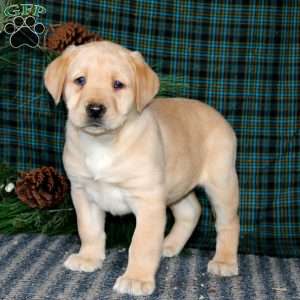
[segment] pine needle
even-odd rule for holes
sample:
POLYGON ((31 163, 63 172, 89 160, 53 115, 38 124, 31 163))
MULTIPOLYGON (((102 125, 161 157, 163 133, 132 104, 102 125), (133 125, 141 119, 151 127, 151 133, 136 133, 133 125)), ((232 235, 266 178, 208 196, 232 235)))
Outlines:
POLYGON ((160 89, 158 95, 159 96, 164 96, 173 97, 182 95, 184 90, 189 88, 189 84, 188 83, 184 83, 184 78, 179 76, 178 77, 170 75, 165 75, 161 74, 160 76, 159 74, 160 82, 160 89))

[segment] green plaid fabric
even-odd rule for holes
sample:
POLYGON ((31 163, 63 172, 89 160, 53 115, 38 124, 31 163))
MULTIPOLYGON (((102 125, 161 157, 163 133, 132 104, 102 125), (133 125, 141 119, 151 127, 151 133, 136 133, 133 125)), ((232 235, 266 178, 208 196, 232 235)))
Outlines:
MULTIPOLYGON (((240 181, 241 195, 240 213, 241 219, 240 251, 290 256, 300 256, 300 167, 298 154, 300 145, 299 130, 299 65, 300 6, 298 1, 181 1, 155 0, 94 1, 90 0, 60 1, 38 1, 48 12, 38 19, 46 25, 70 21, 80 22, 103 37, 142 52, 149 63, 158 73, 181 77, 186 86, 176 95, 171 92, 169 96, 180 96, 199 99, 213 106, 223 114, 233 127, 238 137, 238 150, 237 167, 240 181)), ((64 137, 65 110, 63 104, 55 107, 44 87, 42 77, 47 58, 37 50, 23 47, 18 50, 18 65, 16 69, 1 74, 0 105, 0 160, 6 161, 22 170, 49 164, 62 169, 61 155, 64 137)), ((213 249, 216 241, 211 210, 203 191, 199 190, 198 195, 203 207, 203 212, 200 223, 190 242, 192 246, 213 249)), ((3 32, 0 37, 7 40, 3 32)))

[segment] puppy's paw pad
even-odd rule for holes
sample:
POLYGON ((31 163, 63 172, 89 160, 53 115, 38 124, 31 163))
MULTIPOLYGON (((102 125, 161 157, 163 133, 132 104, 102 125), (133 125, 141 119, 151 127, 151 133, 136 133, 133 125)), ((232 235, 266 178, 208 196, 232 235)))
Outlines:
POLYGON ((208 264, 208 266, 207 271, 212 274, 220 276, 233 276, 238 275, 238 264, 236 263, 227 263, 214 260, 211 260, 208 264))
POLYGON ((173 245, 164 245, 163 248, 162 255, 165 257, 171 257, 175 256, 179 253, 181 249, 173 245))
POLYGON ((116 292, 124 294, 125 293, 132 295, 139 296, 144 296, 149 295, 153 292, 155 288, 155 284, 154 281, 143 281, 138 279, 128 278, 125 276, 120 276, 116 281, 116 282, 113 288, 116 292))
POLYGON ((97 259, 83 256, 79 254, 71 254, 64 263, 64 266, 69 269, 75 271, 93 272, 94 271, 100 268, 101 268, 102 264, 103 261, 101 259, 97 259))

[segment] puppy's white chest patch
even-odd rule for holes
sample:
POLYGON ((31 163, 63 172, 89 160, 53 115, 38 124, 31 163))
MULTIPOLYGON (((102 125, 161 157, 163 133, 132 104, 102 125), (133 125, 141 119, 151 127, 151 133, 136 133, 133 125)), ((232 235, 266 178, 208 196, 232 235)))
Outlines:
POLYGON ((110 142, 106 140, 101 140, 100 142, 93 137, 83 136, 84 148, 83 147, 85 164, 93 179, 86 180, 85 189, 91 200, 95 202, 102 210, 109 212, 115 215, 122 215, 132 212, 129 205, 130 197, 128 191, 119 187, 117 183, 119 180, 120 175, 118 171, 118 164, 116 160, 117 153, 114 152, 110 142))
POLYGON ((114 153, 113 153, 109 143, 99 143, 93 140, 88 137, 83 137, 85 140, 86 138, 84 150, 85 156, 85 163, 94 180, 97 180, 103 178, 107 178, 111 170, 114 158, 114 153))
POLYGON ((101 209, 114 215, 121 215, 126 214, 132 212, 128 204, 128 199, 129 201, 130 196, 127 191, 110 184, 103 183, 98 181, 92 181, 87 184, 85 189, 91 200, 95 202, 101 209))
POLYGON ((112 166, 112 162, 113 160, 112 155, 107 149, 99 147, 95 147, 95 149, 89 149, 88 153, 85 159, 86 166, 93 176, 95 180, 105 176, 107 172, 110 168, 112 166))

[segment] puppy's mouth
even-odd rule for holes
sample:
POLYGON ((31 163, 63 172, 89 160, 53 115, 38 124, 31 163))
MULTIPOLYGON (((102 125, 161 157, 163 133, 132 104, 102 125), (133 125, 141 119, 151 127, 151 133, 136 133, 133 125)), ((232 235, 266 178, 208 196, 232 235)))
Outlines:
POLYGON ((79 126, 80 129, 85 132, 89 134, 96 135, 111 133, 117 130, 125 124, 126 118, 124 117, 121 121, 117 122, 104 122, 104 120, 87 120, 84 125, 79 126))
POLYGON ((80 127, 81 129, 82 130, 90 134, 99 134, 103 133, 106 129, 103 123, 99 122, 90 122, 85 125, 80 127))
POLYGON ((88 124, 82 127, 83 128, 93 127, 97 128, 102 127, 103 129, 103 123, 97 122, 91 122, 93 123, 88 123, 88 124))

